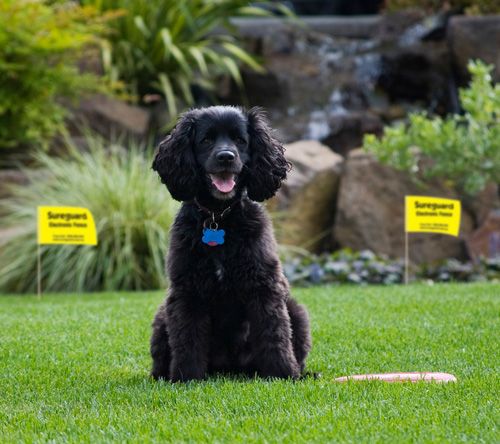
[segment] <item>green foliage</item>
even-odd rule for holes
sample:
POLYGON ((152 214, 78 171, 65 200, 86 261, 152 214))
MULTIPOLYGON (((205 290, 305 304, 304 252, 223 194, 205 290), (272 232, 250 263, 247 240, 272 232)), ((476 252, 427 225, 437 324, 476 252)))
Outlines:
MULTIPOLYGON (((238 63, 242 62, 256 70, 262 69, 256 60, 247 52, 241 48, 229 21, 229 17, 251 15, 267 15, 266 10, 248 6, 248 0, 83 0, 84 4, 93 6, 103 11, 120 9, 125 14, 112 24, 113 30, 109 38, 109 43, 103 47, 103 60, 112 80, 122 80, 128 88, 128 93, 140 100, 147 94, 162 94, 166 99, 169 111, 175 117, 179 106, 193 105, 191 86, 196 83, 206 89, 213 88, 215 79, 218 74, 227 73, 241 86, 241 79, 238 63)), ((268 1, 261 1, 261 5, 268 1)))
POLYGON ((451 181, 470 194, 478 193, 489 181, 500 184, 500 84, 492 85, 490 72, 492 67, 478 61, 469 63, 469 70, 473 78, 468 88, 460 90, 460 102, 464 111, 463 115, 452 115, 445 118, 428 116, 422 113, 410 113, 408 124, 385 128, 385 135, 379 140, 373 135, 365 135, 364 146, 367 151, 371 152, 381 161, 401 170, 409 171, 415 176, 426 178, 437 177, 451 181))
POLYGON ((74 290, 81 291, 160 288, 164 286, 164 255, 167 245, 168 230, 177 207, 175 203, 150 169, 150 156, 145 156, 137 146, 127 150, 119 146, 112 146, 106 151, 101 141, 92 139, 90 152, 80 153, 73 148, 69 159, 52 158, 42 152, 36 155, 42 170, 27 170, 31 185, 13 187, 13 196, 3 201, 0 210, 7 215, 0 220, 0 228, 14 228, 15 234, 4 245, 0 245, 0 291, 31 292, 35 290, 36 272, 36 206, 41 205, 56 205, 79 206, 89 208, 94 217, 98 234, 98 246, 42 245, 43 287, 48 291, 74 290))
POLYGON ((388 10, 397 10, 411 8, 419 8, 431 12, 437 12, 445 9, 449 9, 475 15, 480 14, 494 14, 500 12, 500 3, 496 0, 449 0, 445 2, 441 0, 386 0, 385 5, 388 10))
POLYGON ((20 0, 1 0, 0 5, 0 149, 31 145, 46 147, 52 137, 62 129, 66 111, 57 100, 61 96, 76 97, 83 91, 98 88, 98 80, 93 76, 79 74, 76 62, 88 45, 96 42, 96 38, 104 29, 103 21, 105 17, 97 18, 95 9, 88 7, 81 7, 74 3, 56 4, 51 5, 46 1, 20 0))

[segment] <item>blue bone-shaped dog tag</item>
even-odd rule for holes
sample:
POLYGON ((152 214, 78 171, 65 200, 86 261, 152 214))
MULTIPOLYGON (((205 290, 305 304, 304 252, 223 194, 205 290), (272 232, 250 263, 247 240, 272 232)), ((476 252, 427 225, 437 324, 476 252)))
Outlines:
POLYGON ((225 230, 221 229, 215 229, 205 228, 204 227, 203 232, 202 242, 210 246, 215 246, 224 244, 224 240, 225 230))

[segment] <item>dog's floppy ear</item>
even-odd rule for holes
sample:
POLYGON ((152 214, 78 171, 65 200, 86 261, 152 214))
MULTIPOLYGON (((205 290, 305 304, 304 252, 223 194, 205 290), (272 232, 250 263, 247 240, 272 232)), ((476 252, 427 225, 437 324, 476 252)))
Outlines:
POLYGON ((162 181, 167 187, 173 198, 180 201, 186 201, 194 198, 198 189, 199 183, 199 173, 192 146, 196 116, 196 110, 191 110, 181 116, 175 127, 170 134, 159 145, 152 167, 159 175, 162 181))
POLYGON ((249 140, 251 153, 251 157, 247 179, 247 187, 248 197, 253 200, 261 202, 272 197, 281 186, 282 181, 286 179, 287 173, 291 168, 291 164, 286 159, 284 155, 284 148, 280 142, 273 137, 271 129, 263 112, 260 108, 254 107, 247 112, 249 140))

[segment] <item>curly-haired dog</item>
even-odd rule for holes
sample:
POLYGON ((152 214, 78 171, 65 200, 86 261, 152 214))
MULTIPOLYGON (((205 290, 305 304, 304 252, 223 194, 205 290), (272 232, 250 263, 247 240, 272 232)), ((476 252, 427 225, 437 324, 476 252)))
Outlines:
POLYGON ((246 112, 234 107, 217 106, 191 110, 183 115, 170 135, 160 145, 152 166, 174 198, 184 202, 172 227, 167 263, 170 286, 167 299, 160 307, 154 320, 151 347, 153 362, 152 377, 177 381, 201 379, 214 372, 238 372, 265 377, 297 378, 304 369, 306 357, 311 347, 308 315, 306 310, 292 298, 278 258, 271 223, 260 203, 273 196, 285 178, 290 166, 284 156, 284 148, 274 137, 261 111, 256 108, 246 112))

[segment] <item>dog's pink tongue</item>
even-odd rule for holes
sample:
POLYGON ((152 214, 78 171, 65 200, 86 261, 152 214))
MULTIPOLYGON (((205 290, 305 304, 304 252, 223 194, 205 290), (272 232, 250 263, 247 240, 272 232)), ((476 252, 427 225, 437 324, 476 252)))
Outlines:
POLYGON ((214 185, 219 191, 224 193, 228 193, 232 191, 235 185, 235 181, 233 177, 233 176, 224 177, 213 175, 212 174, 211 178, 214 185))

